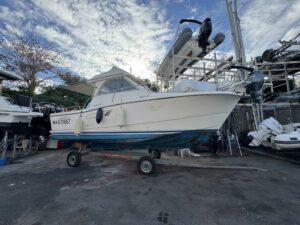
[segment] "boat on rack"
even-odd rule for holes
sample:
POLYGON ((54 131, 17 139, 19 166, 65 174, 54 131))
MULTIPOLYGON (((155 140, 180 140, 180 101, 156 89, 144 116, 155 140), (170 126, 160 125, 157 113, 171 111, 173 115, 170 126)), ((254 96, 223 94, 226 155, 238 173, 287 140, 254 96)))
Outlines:
POLYGON ((200 58, 202 58, 213 50, 222 43, 225 39, 225 35, 222 33, 217 33, 214 37, 210 39, 210 35, 212 31, 212 26, 210 18, 206 18, 203 22, 197 20, 187 19, 182 19, 179 24, 188 23, 194 23, 200 25, 199 32, 197 36, 193 35, 193 31, 189 28, 185 28, 178 36, 171 49, 166 56, 160 65, 158 69, 158 74, 165 80, 169 80, 172 78, 176 78, 181 75, 189 68, 199 61, 200 58))
MULTIPOLYGON (((47 102, 41 102, 36 100, 31 97, 26 96, 18 94, 12 98, 0 92, 0 130, 2 133, 6 131, 13 134, 18 135, 30 136, 33 135, 48 137, 50 128, 49 114, 55 112, 61 111, 55 104, 47 102)), ((11 72, 0 69, 0 82, 5 81, 22 81, 22 78, 16 75, 11 72)))
POLYGON ((134 76, 119 68, 115 67, 105 73, 95 76, 82 85, 78 84, 69 89, 86 94, 90 94, 92 98, 85 108, 80 110, 50 114, 52 138, 60 140, 70 140, 80 142, 88 142, 92 143, 94 147, 141 148, 161 148, 172 147, 176 148, 185 147, 189 147, 200 135, 209 135, 220 128, 239 100, 240 96, 232 92, 220 91, 197 91, 181 93, 183 92, 154 92, 138 83, 134 76))
MULTIPOLYGON (((41 117, 44 115, 39 112, 33 112, 29 107, 23 106, 16 104, 10 97, 5 95, 1 93, 0 96, 0 127, 1 131, 11 131, 17 134, 24 134, 28 133, 30 129, 29 126, 33 118, 41 117)), ((12 81, 22 80, 20 77, 10 72, 0 69, 0 82, 2 83, 3 80, 7 80, 12 81)))

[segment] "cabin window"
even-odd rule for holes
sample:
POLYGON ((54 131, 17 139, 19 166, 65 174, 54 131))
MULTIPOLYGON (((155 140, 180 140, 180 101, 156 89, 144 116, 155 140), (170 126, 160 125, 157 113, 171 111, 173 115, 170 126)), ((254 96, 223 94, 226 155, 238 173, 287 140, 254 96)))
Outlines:
POLYGON ((129 82, 125 79, 123 78, 120 78, 116 79, 112 79, 105 82, 104 83, 101 87, 98 92, 98 96, 99 94, 103 94, 115 92, 119 92, 131 90, 136 90, 136 87, 135 87, 129 82))

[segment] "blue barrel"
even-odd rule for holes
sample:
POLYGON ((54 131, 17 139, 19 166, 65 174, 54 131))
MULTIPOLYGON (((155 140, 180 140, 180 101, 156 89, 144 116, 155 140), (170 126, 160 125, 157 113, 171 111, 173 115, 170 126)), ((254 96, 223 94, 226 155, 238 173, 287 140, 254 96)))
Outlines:
POLYGON ((0 159, 0 166, 5 166, 7 162, 7 160, 5 159, 0 159))

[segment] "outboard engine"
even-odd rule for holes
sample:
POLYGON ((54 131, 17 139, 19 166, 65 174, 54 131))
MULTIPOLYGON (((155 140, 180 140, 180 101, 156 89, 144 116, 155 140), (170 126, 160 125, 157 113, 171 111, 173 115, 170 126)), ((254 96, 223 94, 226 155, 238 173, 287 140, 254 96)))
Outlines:
POLYGON ((258 146, 272 136, 275 136, 282 133, 283 129, 282 125, 276 120, 272 117, 269 118, 263 121, 258 125, 257 130, 258 131, 252 131, 247 134, 248 138, 252 141, 248 144, 251 146, 258 146))
POLYGON ((211 20, 210 18, 206 18, 203 22, 200 28, 198 38, 198 46, 202 48, 205 55, 206 52, 206 49, 209 44, 208 40, 210 35, 212 31, 212 25, 211 20))
POLYGON ((250 83, 245 86, 246 90, 250 95, 253 102, 259 102, 260 99, 259 98, 260 96, 259 91, 262 89, 264 81, 264 77, 262 73, 259 71, 252 68, 247 67, 243 66, 233 66, 229 69, 233 68, 245 70, 250 72, 248 76, 248 82, 250 83))
POLYGON ((246 86, 246 90, 250 92, 251 100, 252 98, 253 102, 259 102, 259 98, 260 96, 259 92, 262 88, 264 82, 264 78, 261 72, 259 71, 253 71, 248 75, 248 79, 250 83, 246 86))
MULTIPOLYGON (((199 25, 200 25, 200 27, 198 37, 198 46, 202 48, 203 49, 203 53, 206 54, 206 49, 209 44, 210 44, 208 40, 210 35, 212 31, 212 25, 211 20, 210 18, 206 18, 203 22, 197 21, 199 20, 189 19, 184 19, 180 20, 180 24, 181 24, 185 22, 195 23, 199 25)), ((225 36, 223 34, 223 40, 218 41, 221 42, 224 40, 225 36)))

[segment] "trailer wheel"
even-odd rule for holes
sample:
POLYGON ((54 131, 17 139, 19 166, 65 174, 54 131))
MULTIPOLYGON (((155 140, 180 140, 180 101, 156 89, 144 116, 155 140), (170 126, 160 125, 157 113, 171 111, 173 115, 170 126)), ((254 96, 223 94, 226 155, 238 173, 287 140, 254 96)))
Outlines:
POLYGON ((78 167, 81 163, 81 156, 80 152, 76 151, 72 151, 68 154, 67 158, 67 162, 68 166, 73 167, 78 167))
POLYGON ((137 164, 137 168, 138 172, 142 175, 151 175, 155 173, 155 171, 156 167, 155 162, 153 158, 149 156, 144 156, 140 158, 137 164))
POLYGON ((150 149, 148 150, 149 154, 150 155, 155 159, 160 159, 161 157, 161 151, 156 149, 150 149))

